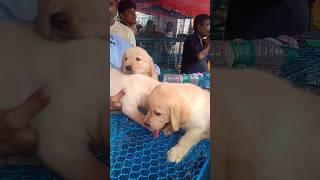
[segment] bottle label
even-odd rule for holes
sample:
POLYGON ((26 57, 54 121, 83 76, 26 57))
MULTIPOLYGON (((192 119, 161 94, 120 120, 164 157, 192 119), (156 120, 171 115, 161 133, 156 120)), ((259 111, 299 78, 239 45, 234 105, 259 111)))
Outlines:
POLYGON ((182 81, 183 83, 187 83, 190 82, 190 78, 189 75, 184 74, 183 77, 182 81))
POLYGON ((232 66, 234 68, 246 66, 252 66, 254 65, 255 57, 255 49, 254 45, 252 41, 231 41, 231 45, 234 53, 234 58, 235 56, 234 62, 232 66))

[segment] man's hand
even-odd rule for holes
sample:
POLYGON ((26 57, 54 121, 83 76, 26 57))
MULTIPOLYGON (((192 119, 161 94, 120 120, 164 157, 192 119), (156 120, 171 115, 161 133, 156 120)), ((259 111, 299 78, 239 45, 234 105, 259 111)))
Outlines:
POLYGON ((199 61, 201 61, 209 54, 210 50, 210 44, 211 42, 209 37, 205 38, 207 39, 202 39, 203 49, 199 52, 198 52, 196 56, 199 61))
POLYGON ((203 46, 206 47, 210 46, 210 44, 211 42, 209 37, 205 38, 207 39, 202 39, 203 46))
POLYGON ((30 122, 33 116, 40 112, 48 103, 50 99, 48 93, 48 89, 45 87, 37 90, 30 96, 21 104, 14 108, 10 109, 4 109, 0 110, 0 155, 4 155, 27 154, 32 153, 36 151, 38 140, 37 134, 32 130, 30 122))
POLYGON ((110 97, 110 111, 116 111, 121 109, 121 105, 120 101, 121 99, 125 94, 124 90, 121 90, 120 92, 115 95, 110 97))

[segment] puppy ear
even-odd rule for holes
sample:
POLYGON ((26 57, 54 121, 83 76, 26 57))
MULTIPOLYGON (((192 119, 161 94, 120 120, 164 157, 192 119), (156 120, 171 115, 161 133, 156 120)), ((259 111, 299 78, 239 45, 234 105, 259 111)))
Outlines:
POLYGON ((153 59, 149 54, 149 58, 148 56, 149 60, 150 72, 150 77, 152 77, 154 79, 158 80, 158 75, 155 69, 155 67, 153 59))
POLYGON ((180 128, 181 123, 180 108, 179 106, 171 106, 170 109, 170 119, 172 128, 174 131, 178 131, 180 128))
POLYGON ((171 106, 170 109, 170 119, 172 127, 172 128, 174 131, 178 131, 180 128, 183 122, 187 120, 189 116, 189 109, 184 105, 183 105, 182 101, 181 101, 176 104, 171 106))

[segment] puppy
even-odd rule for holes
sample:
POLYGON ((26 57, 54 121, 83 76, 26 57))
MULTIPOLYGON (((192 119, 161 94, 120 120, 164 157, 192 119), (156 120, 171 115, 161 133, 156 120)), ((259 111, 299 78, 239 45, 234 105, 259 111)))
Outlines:
POLYGON ((225 180, 299 180, 307 179, 310 180, 316 180, 320 178, 320 173, 318 169, 320 166, 320 145, 319 141, 320 133, 320 115, 319 111, 320 103, 320 97, 305 93, 300 90, 293 87, 289 82, 280 79, 269 74, 254 70, 228 71, 215 69, 213 74, 214 78, 214 94, 213 103, 214 107, 213 118, 213 129, 212 136, 215 143, 214 154, 214 169, 213 173, 214 179, 225 180))
MULTIPOLYGON (((83 180, 94 179, 101 180, 105 179, 106 168, 95 157, 89 150, 89 145, 99 145, 103 146, 106 141, 106 127, 105 116, 107 108, 106 87, 107 78, 105 66, 107 62, 106 49, 105 42, 95 38, 89 38, 85 40, 68 41, 64 44, 58 43, 44 39, 35 32, 33 26, 7 23, 0 23, 0 47, 1 51, 0 72, 0 84, 2 85, 0 91, 0 109, 11 107, 17 105, 30 95, 34 90, 44 85, 49 85, 51 100, 47 107, 32 119, 32 126, 39 136, 38 149, 37 153, 45 164, 66 179, 83 180)), ((64 1, 58 1, 62 3, 61 11, 63 9, 64 1)), ((55 1, 47 1, 51 3, 55 1)), ((85 8, 90 12, 89 8, 85 8)))
POLYGON ((0 63, 0 82, 5 86, 1 88, 0 99, 0 108, 10 107, 21 101, 42 85, 48 85, 51 91, 51 102, 44 110, 33 119, 32 126, 39 135, 38 154, 44 163, 66 179, 105 179, 106 168, 91 154, 88 147, 96 146, 103 147, 107 140, 105 136, 106 130, 105 116, 106 112, 105 85, 106 81, 105 66, 107 60, 105 42, 97 39, 106 37, 105 31, 107 28, 106 1, 94 0, 90 1, 82 0, 70 0, 66 1, 56 0, 39 0, 39 9, 35 28, 38 32, 34 32, 34 26, 0 23, 1 40, 0 44, 2 59, 0 63), (64 45, 44 40, 43 37, 56 41, 65 41, 64 45), (70 42, 71 39, 84 39, 88 39, 70 42))
POLYGON ((137 47, 133 47, 127 49, 123 56, 122 62, 121 71, 126 74, 143 74, 158 80, 158 74, 156 73, 154 63, 152 58, 143 48, 137 47))
POLYGON ((119 70, 110 68, 110 96, 117 94, 123 88, 125 92, 125 96, 121 99, 122 111, 125 114, 133 120, 138 123, 142 126, 148 128, 144 124, 145 115, 139 111, 138 107, 146 107, 145 103, 147 97, 151 92, 156 85, 160 84, 160 82, 152 78, 142 74, 136 74, 128 75, 123 73, 119 70))
POLYGON ((106 39, 107 32, 108 26, 107 8, 108 2, 103 0, 39 0, 38 13, 36 20, 36 25, 37 29, 41 35, 51 40, 57 40, 57 41, 69 39, 75 39, 92 37, 96 37, 106 39))
POLYGON ((164 83, 155 87, 151 93, 147 98, 147 103, 148 113, 146 117, 145 124, 154 131, 163 130, 166 135, 179 130, 181 128, 185 130, 185 134, 182 136, 177 145, 176 145, 168 151, 168 161, 179 163, 188 152, 192 146, 196 144, 201 140, 210 137, 210 95, 209 91, 201 89, 201 88, 191 84, 173 83, 164 83))

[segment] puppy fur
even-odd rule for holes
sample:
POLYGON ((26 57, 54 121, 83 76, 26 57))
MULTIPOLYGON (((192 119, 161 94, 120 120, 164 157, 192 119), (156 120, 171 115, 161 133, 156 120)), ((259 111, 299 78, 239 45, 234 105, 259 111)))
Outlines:
POLYGON ((36 20, 36 26, 38 31, 42 36, 52 40, 78 39, 81 38, 96 37, 106 39, 108 30, 108 24, 109 20, 107 16, 107 12, 108 1, 100 0, 39 0, 38 13, 36 20))
POLYGON ((152 58, 147 52, 147 51, 142 48, 138 47, 133 47, 127 49, 123 56, 122 62, 121 71, 126 74, 143 74, 158 80, 158 74, 156 73, 154 63, 152 58))
POLYGON ((0 109, 16 106, 24 100, 38 88, 44 85, 49 85, 51 100, 47 107, 33 118, 32 122, 32 126, 39 135, 38 154, 44 163, 66 179, 82 180, 95 179, 99 180, 105 179, 105 174, 106 170, 102 163, 97 160, 90 152, 88 146, 93 143, 100 143, 102 146, 108 140, 105 136, 107 133, 105 118, 107 107, 106 88, 105 90, 107 80, 106 69, 107 59, 105 42, 95 38, 93 39, 70 41, 62 44, 46 40, 42 38, 37 34, 32 26, 9 23, 0 23, 0 47, 1 51, 0 72, 1 93, 0 94, 0 109))
POLYGON ((110 68, 110 96, 117 94, 123 88, 125 92, 125 96, 121 99, 122 111, 125 114, 133 120, 138 123, 144 127, 148 128, 144 124, 145 115, 138 110, 138 107, 146 107, 145 103, 147 96, 151 93, 152 89, 160 83, 160 82, 152 78, 142 74, 136 74, 128 75, 123 73, 119 70, 110 68))
POLYGON ((214 170, 213 175, 214 179, 223 180, 314 180, 320 179, 320 173, 318 169, 320 166, 320 118, 319 114, 320 100, 318 96, 312 95, 295 88, 288 82, 280 79, 269 74, 254 70, 228 71, 215 69, 213 76, 213 104, 214 108, 213 117, 213 129, 212 136, 215 143, 213 165, 214 170))
POLYGON ((178 143, 168 151, 168 160, 171 162, 180 162, 193 145, 197 144, 201 140, 210 137, 210 92, 192 84, 172 83, 163 83, 157 86, 156 86, 147 99, 147 103, 148 113, 145 122, 153 130, 158 130, 163 129, 164 133, 167 135, 179 130, 181 128, 185 130, 185 134, 181 138, 178 143))

